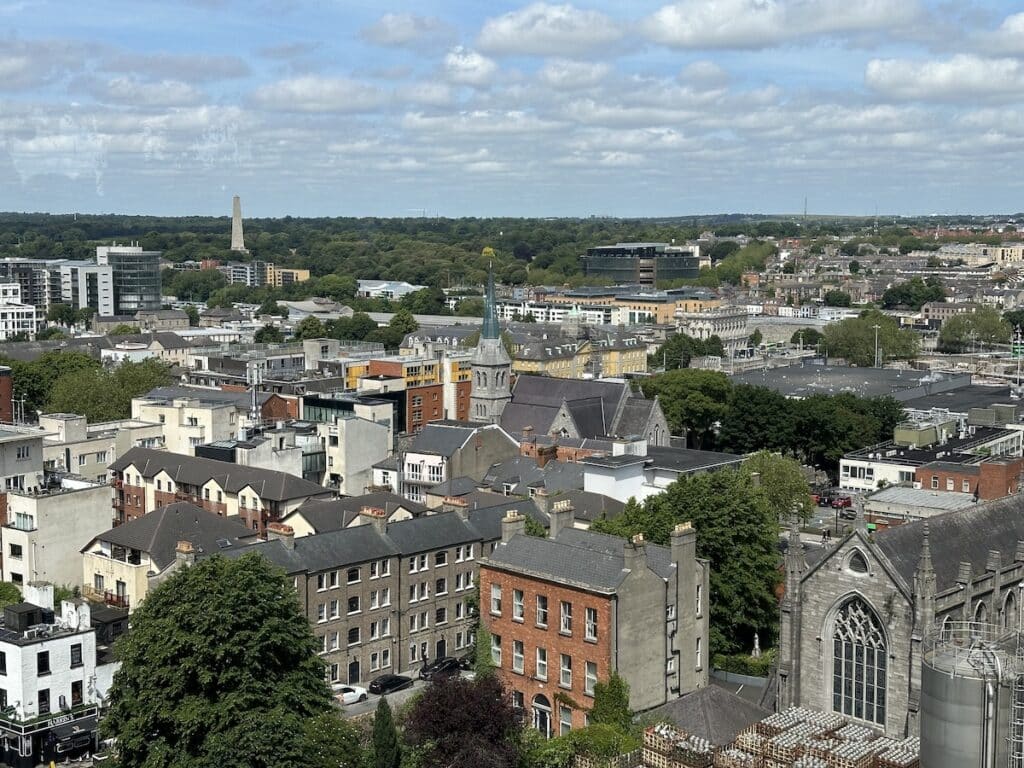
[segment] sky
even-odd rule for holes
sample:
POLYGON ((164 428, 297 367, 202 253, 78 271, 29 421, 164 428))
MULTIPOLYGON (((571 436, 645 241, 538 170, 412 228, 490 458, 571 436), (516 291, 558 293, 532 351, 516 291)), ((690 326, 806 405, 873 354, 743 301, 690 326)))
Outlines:
POLYGON ((725 212, 799 213, 853 215, 1003 213, 1024 210, 1024 4, 991 0, 597 0, 580 4, 363 0, 74 0, 0 0, 0 211, 230 215, 231 195, 240 194, 245 216, 679 216, 725 212))

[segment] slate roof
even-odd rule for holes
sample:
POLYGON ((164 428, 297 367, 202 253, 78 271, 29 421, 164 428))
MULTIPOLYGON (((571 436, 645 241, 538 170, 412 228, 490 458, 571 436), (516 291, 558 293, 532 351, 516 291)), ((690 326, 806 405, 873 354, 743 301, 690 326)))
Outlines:
POLYGON ((290 573, 322 571, 394 556, 402 556, 481 540, 479 532, 456 513, 443 513, 387 524, 383 533, 374 525, 364 525, 307 536, 294 538, 290 549, 282 540, 274 538, 246 546, 239 546, 224 551, 227 556, 237 557, 253 550, 290 573))
POLYGON ((408 447, 408 452, 430 454, 451 457, 460 448, 464 445, 474 432, 474 426, 458 426, 454 424, 440 424, 433 422, 426 425, 416 436, 408 447))
POLYGON ((550 431, 551 425, 561 406, 545 406, 516 402, 513 394, 513 400, 508 403, 503 410, 500 419, 501 426, 512 433, 522 433, 525 428, 532 427, 537 434, 545 434, 550 431))
POLYGON ((625 503, 601 494, 577 489, 570 489, 550 497, 550 503, 567 500, 573 505, 575 518, 592 522, 602 518, 613 519, 622 513, 625 503))
POLYGON ((669 722, 687 733, 705 739, 718 747, 728 744, 745 728, 769 716, 770 712, 716 685, 713 684, 673 700, 645 713, 645 719, 669 722))
POLYGON ((387 536, 403 554, 423 552, 473 541, 479 541, 481 537, 478 531, 457 513, 449 512, 390 523, 387 526, 387 536))
POLYGON ((247 486, 251 487, 261 499, 272 501, 282 501, 300 498, 331 495, 331 491, 317 484, 287 473, 169 452, 165 450, 134 447, 109 466, 111 470, 119 472, 133 464, 143 477, 151 478, 163 470, 177 483, 200 486, 213 478, 227 493, 237 493, 247 486))
POLYGON ((225 550, 224 555, 236 557, 252 552, 257 552, 290 574, 304 571, 315 572, 391 557, 400 554, 398 548, 373 525, 363 525, 350 528, 294 538, 291 550, 278 538, 225 550))
POLYGON ((624 403, 615 425, 615 433, 621 437, 646 434, 647 428, 655 408, 655 401, 637 397, 630 397, 624 403))
POLYGON ((875 533, 874 543, 894 567, 908 589, 912 586, 914 573, 919 561, 925 526, 928 525, 931 557, 936 576, 937 589, 941 591, 954 587, 960 561, 970 562, 975 576, 984 572, 989 550, 999 550, 1004 564, 1013 562, 1018 540, 1024 540, 1024 500, 1016 496, 1003 499, 901 525, 875 533))
MULTIPOLYGON (((628 390, 628 385, 622 382, 596 380, 566 379, 528 375, 521 375, 517 379, 512 391, 512 404, 518 404, 559 409, 563 401, 570 403, 596 398, 600 400, 602 411, 606 416, 605 421, 609 422, 614 415, 623 396, 628 390)), ((592 434, 582 433, 584 437, 594 437, 601 433, 592 434)), ((537 431, 541 431, 540 425, 534 424, 537 431)), ((501 422, 504 426, 504 414, 501 422)))
POLYGON ((420 515, 428 511, 425 506, 390 492, 375 492, 362 495, 329 500, 309 499, 287 516, 300 515, 318 533, 341 529, 349 526, 364 506, 383 508, 388 517, 401 507, 414 516, 420 515))
POLYGON ((92 541, 98 540, 148 553, 161 572, 175 560, 177 542, 189 540, 198 554, 208 555, 226 550, 225 544, 234 546, 255 538, 256 534, 236 518, 219 516, 186 502, 178 502, 157 509, 134 520, 115 527, 95 537, 92 541))
POLYGON ((510 501, 509 497, 502 494, 478 489, 462 495, 460 498, 467 503, 469 509, 483 509, 502 505, 510 501))
POLYGON ((501 537, 501 522, 509 510, 513 510, 517 513, 531 518, 546 528, 549 526, 549 517, 540 510, 532 500, 526 499, 515 499, 498 505, 470 510, 468 516, 469 522, 480 534, 483 541, 498 541, 501 537))
POLYGON ((452 497, 460 497, 477 490, 479 481, 467 476, 459 476, 445 481, 428 489, 427 493, 431 495, 447 496, 452 497))
POLYGON ((496 491, 502 491, 505 484, 512 484, 511 493, 518 495, 527 495, 530 488, 543 488, 549 493, 572 489, 583 489, 583 467, 576 463, 550 461, 543 467, 539 467, 533 457, 515 456, 500 462, 496 462, 488 469, 482 482, 496 491))
MULTIPOLYGON (((500 543, 487 558, 488 565, 600 592, 611 593, 617 589, 628 573, 623 555, 624 539, 577 529, 567 529, 560 532, 556 540, 520 535, 513 536, 509 541, 500 543)), ((671 553, 664 547, 648 544, 646 548, 648 566, 665 579, 671 553)))
POLYGON ((720 466, 725 466, 742 463, 744 457, 739 455, 710 451, 659 446, 648 446, 648 453, 649 465, 655 468, 662 468, 685 473, 705 470, 720 466))

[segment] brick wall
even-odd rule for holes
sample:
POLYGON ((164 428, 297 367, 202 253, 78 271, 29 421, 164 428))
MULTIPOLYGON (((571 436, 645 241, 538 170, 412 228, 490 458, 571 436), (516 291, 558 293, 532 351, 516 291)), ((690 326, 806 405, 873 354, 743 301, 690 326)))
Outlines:
POLYGON ((986 461, 968 471, 948 467, 924 466, 917 469, 915 473, 915 481, 921 483, 922 489, 933 489, 933 479, 937 479, 937 487, 933 490, 977 493, 980 500, 999 499, 1018 491, 1020 474, 1024 469, 1024 458, 1006 460, 986 461), (947 484, 952 480, 952 488, 947 484))
POLYGON ((572 709, 572 729, 584 728, 586 713, 593 704, 593 697, 585 692, 586 661, 597 663, 597 681, 607 680, 611 671, 611 637, 612 603, 607 597, 482 566, 480 576, 480 615, 491 634, 501 637, 500 677, 510 690, 522 693, 527 716, 532 717, 532 704, 536 696, 544 696, 551 707, 551 726, 553 735, 559 734, 559 707, 565 705, 572 709), (572 604, 572 636, 560 632, 560 604, 563 600, 572 604), (570 655, 572 662, 572 685, 564 688, 560 683, 560 654, 570 655), (586 607, 597 609, 598 629, 596 641, 586 640, 586 607), (537 625, 537 595, 548 597, 548 619, 546 628, 537 625), (513 618, 513 593, 517 588, 524 592, 524 616, 521 622, 513 618), (497 584, 502 588, 502 608, 500 617, 491 613, 491 586, 497 584), (513 645, 516 640, 524 643, 523 673, 513 671, 513 645), (547 649, 547 681, 537 678, 537 648, 547 649))

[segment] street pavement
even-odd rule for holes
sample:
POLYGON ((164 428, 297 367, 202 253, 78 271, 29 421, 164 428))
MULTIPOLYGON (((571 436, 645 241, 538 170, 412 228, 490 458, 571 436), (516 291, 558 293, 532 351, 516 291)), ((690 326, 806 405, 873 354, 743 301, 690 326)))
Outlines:
MULTIPOLYGON (((350 718, 373 713, 378 705, 380 696, 369 693, 366 701, 341 706, 343 717, 350 718)), ((386 695, 393 710, 399 707, 429 684, 414 678, 414 685, 409 688, 386 695)))

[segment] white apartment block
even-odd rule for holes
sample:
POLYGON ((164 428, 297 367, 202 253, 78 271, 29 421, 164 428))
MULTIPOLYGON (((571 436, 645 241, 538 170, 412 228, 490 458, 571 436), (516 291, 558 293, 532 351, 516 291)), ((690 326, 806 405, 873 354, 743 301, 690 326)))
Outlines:
POLYGON ((373 482, 373 465, 387 457, 391 447, 390 430, 388 425, 360 418, 351 413, 337 417, 332 424, 317 424, 317 431, 326 453, 327 469, 325 484, 346 496, 362 495, 373 482))
POLYGON ((36 332, 38 325, 43 320, 33 305, 22 303, 21 286, 17 283, 0 283, 0 341, 6 341, 19 334, 23 333, 33 337, 36 332))
POLYGON ((193 456, 195 446, 220 440, 233 439, 237 434, 239 425, 238 410, 233 402, 216 403, 190 398, 152 398, 140 397, 132 400, 132 420, 161 424, 163 432, 165 446, 169 451, 193 456))
POLYGON ((40 415, 39 424, 46 434, 43 443, 43 454, 44 466, 47 470, 65 471, 82 477, 106 483, 108 479, 108 465, 133 447, 159 448, 164 446, 164 426, 157 422, 148 422, 128 419, 89 425, 85 417, 77 414, 53 413, 40 415))
POLYGON ((42 431, 34 428, 24 428, 5 425, 0 430, 0 494, 11 491, 32 490, 40 486, 43 481, 43 443, 44 435, 42 431))
POLYGON ((2 579, 22 587, 30 581, 45 581, 53 584, 74 586, 81 584, 82 572, 80 551, 83 543, 110 527, 113 518, 110 487, 107 483, 99 484, 69 477, 62 479, 58 487, 43 486, 32 492, 12 492, 7 495, 7 524, 0 528, 0 542, 3 556, 0 565, 2 579))
POLYGON ((109 316, 115 314, 113 278, 113 268, 109 265, 83 261, 59 262, 54 268, 60 275, 60 296, 51 296, 51 303, 61 302, 77 309, 88 307, 95 309, 98 316, 109 316))

